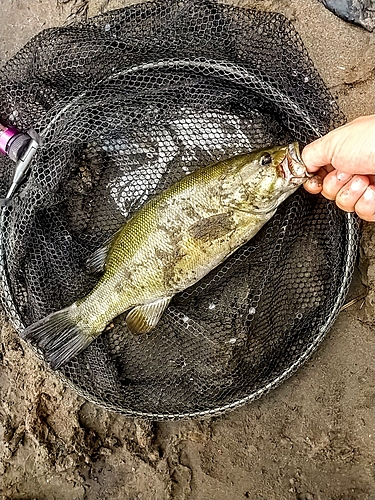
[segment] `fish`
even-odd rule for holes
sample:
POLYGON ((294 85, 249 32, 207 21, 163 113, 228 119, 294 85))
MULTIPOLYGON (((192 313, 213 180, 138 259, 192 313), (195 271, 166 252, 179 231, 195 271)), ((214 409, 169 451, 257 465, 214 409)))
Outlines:
POLYGON ((269 147, 248 153, 237 155, 197 169, 152 198, 136 211, 112 238, 92 255, 87 262, 89 271, 102 274, 90 293, 60 311, 54 312, 29 326, 21 333, 21 337, 36 345, 43 351, 45 359, 53 369, 58 369, 85 349, 119 315, 126 312, 126 325, 133 334, 145 334, 151 332, 157 325, 173 297, 194 284, 223 262, 241 246, 250 240, 275 213, 279 205, 310 177, 301 158, 298 142, 286 145, 269 147))

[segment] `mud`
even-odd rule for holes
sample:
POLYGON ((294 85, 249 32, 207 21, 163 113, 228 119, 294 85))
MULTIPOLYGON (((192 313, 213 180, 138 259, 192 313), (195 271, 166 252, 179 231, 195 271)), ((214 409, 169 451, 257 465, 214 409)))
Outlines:
MULTIPOLYGON (((374 391, 375 233, 373 224, 364 224, 359 267, 349 298, 360 296, 367 292, 367 297, 342 312, 333 328, 313 358, 280 387, 261 399, 224 416, 207 420, 157 423, 125 418, 101 409, 85 401, 63 385, 18 339, 3 312, 0 316, 0 495, 1 499, 73 500, 77 499, 165 500, 247 499, 258 500, 369 500, 375 498, 374 463, 374 391)), ((243 0, 235 3, 245 7, 257 6, 282 12, 294 22, 317 68, 349 119, 374 112, 375 37, 361 28, 344 23, 323 7, 319 0, 243 0)), ((0 26, 0 64, 10 57, 35 34, 44 28, 63 24, 69 16, 76 18, 125 5, 126 1, 78 0, 2 0, 0 26)))

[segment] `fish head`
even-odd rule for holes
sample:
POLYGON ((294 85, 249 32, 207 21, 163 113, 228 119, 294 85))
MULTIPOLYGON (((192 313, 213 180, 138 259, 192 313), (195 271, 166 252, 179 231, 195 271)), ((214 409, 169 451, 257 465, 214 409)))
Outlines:
POLYGON ((288 145, 265 148, 242 156, 242 160, 233 173, 232 179, 228 179, 227 184, 224 188, 223 203, 239 210, 251 213, 268 214, 275 211, 281 203, 312 175, 308 173, 301 158, 298 143, 294 142, 288 145))

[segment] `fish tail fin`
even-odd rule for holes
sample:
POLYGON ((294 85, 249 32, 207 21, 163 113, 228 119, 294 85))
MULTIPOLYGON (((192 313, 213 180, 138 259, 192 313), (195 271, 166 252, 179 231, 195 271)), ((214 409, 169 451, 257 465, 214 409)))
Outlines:
POLYGON ((51 367, 55 369, 68 362, 82 351, 94 340, 97 335, 90 330, 89 326, 81 321, 77 313, 78 307, 75 304, 59 311, 53 313, 26 328, 20 336, 40 348, 44 353, 44 357, 51 367))

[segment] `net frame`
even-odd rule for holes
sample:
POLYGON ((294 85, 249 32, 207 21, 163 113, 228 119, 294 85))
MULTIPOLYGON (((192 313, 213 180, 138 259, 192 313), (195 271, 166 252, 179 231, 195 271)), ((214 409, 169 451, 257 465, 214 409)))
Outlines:
MULTIPOLYGON (((125 408, 97 397, 92 391, 73 383, 63 370, 56 372, 59 377, 85 398, 108 409, 132 416, 156 419, 173 419, 189 417, 202 417, 219 414, 247 403, 270 391, 284 381, 302 365, 317 348, 336 319, 349 287, 358 248, 359 225, 356 217, 351 214, 344 214, 346 244, 340 288, 327 316, 316 335, 314 341, 302 352, 300 357, 280 374, 247 395, 230 402, 205 409, 173 412, 145 411, 125 408)), ((259 73, 244 65, 221 60, 209 59, 200 56, 188 59, 184 58, 170 58, 153 61, 141 62, 98 79, 94 85, 99 86, 105 83, 110 85, 119 78, 147 72, 170 70, 178 72, 187 70, 194 75, 209 75, 232 84, 250 88, 259 86, 259 73)), ((294 101, 287 95, 281 95, 277 87, 273 86, 272 79, 261 83, 262 92, 270 102, 283 98, 283 103, 288 112, 285 117, 294 116, 294 123, 287 120, 286 127, 293 130, 295 137, 305 140, 323 134, 336 123, 343 119, 332 102, 331 114, 333 118, 324 123, 300 106, 301 102, 294 101), (310 133, 305 132, 298 137, 298 123, 303 123, 310 133)), ((22 331, 24 327, 23 321, 16 303, 9 282, 7 259, 4 240, 10 219, 12 208, 5 208, 1 215, 0 250, 0 272, 3 303, 17 331, 22 331)), ((42 116, 40 120, 32 123, 45 141, 54 126, 69 109, 84 101, 90 90, 79 85, 70 95, 60 98, 57 105, 42 116)), ((171 2, 172 10, 177 8, 180 17, 186 11, 186 7, 197 6, 199 2, 171 2)), ((217 4, 203 3, 216 9, 228 9, 232 13, 246 15, 252 12, 229 7, 221 7, 217 4)), ((112 13, 88 21, 105 27, 112 13)), ((289 22, 278 14, 265 14, 268 18, 284 25, 289 22)), ((28 115, 23 115, 15 120, 18 125, 25 128, 28 115)), ((148 4, 160 9, 167 8, 163 2, 148 4)), ((318 74, 313 72, 319 86, 324 86, 318 74)), ((21 54, 6 66, 5 70, 16 63, 21 54)), ((302 54, 312 64, 303 48, 302 54)), ((292 38, 297 41, 298 37, 294 32, 292 38)), ((43 34, 38 37, 41 41, 43 34)), ((41 358, 42 354, 36 351, 41 358)), ((39 43, 37 37, 35 43, 39 43)))

